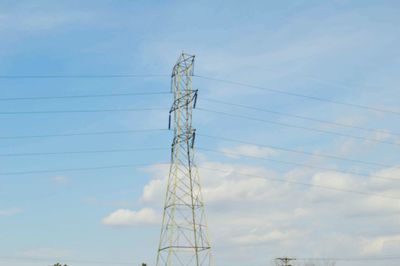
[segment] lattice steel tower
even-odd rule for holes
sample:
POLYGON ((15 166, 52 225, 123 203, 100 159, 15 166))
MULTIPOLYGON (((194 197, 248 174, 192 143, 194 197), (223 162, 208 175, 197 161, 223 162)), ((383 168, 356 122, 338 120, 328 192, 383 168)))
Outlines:
POLYGON ((195 131, 192 127, 192 112, 195 107, 197 98, 197 90, 193 90, 192 85, 192 81, 194 62, 194 56, 182 53, 177 62, 173 68, 172 77, 172 90, 174 94, 174 101, 170 110, 170 114, 169 127, 173 126, 174 136, 172 144, 170 169, 167 187, 161 233, 157 259, 157 266, 175 266, 179 265, 184 266, 192 265, 201 266, 209 266, 211 263, 211 251, 204 208, 198 171, 194 161, 194 151, 195 131), (173 116, 173 124, 171 119, 173 116))
POLYGON ((289 264, 291 261, 295 261, 296 260, 295 258, 284 257, 280 258, 276 258, 277 263, 281 262, 280 263, 279 265, 286 266, 291 266, 293 265, 289 264))

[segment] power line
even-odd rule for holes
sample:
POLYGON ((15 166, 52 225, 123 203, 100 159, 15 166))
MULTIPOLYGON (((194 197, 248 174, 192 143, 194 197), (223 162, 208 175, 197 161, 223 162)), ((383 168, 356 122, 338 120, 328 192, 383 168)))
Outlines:
MULTIPOLYGON (((396 133, 390 133, 384 130, 380 129, 374 129, 334 122, 315 118, 304 116, 290 114, 267 109, 254 107, 241 104, 218 100, 209 98, 202 98, 202 100, 212 102, 249 109, 258 111, 271 113, 283 116, 293 117, 295 118, 327 124, 366 131, 376 133, 374 132, 379 132, 386 133, 392 135, 396 135, 400 136, 400 134, 396 133)), ((39 100, 62 99, 92 98, 113 97, 133 96, 150 95, 163 95, 170 94, 170 92, 148 92, 126 93, 98 94, 74 95, 48 96, 21 97, 16 97, 0 98, 0 101, 8 101, 31 100, 39 100)))
POLYGON ((213 110, 198 107, 195 109, 202 111, 210 113, 213 113, 226 116, 238 118, 242 119, 255 121, 282 126, 287 127, 299 129, 316 132, 327 134, 340 136, 344 137, 357 139, 366 141, 386 144, 400 146, 400 143, 384 141, 375 139, 368 138, 357 136, 341 133, 329 131, 326 130, 307 127, 290 124, 279 122, 267 120, 264 119, 247 116, 235 114, 224 112, 213 110))
MULTIPOLYGON (((12 157, 33 156, 61 155, 80 154, 90 154, 113 153, 122 153, 127 152, 146 151, 165 150, 168 148, 158 147, 153 147, 151 148, 136 148, 114 149, 92 150, 69 151, 49 152, 36 152, 14 153, 6 153, 0 154, 0 157, 12 157)), ((293 164, 297 165, 310 167, 319 169, 333 171, 337 171, 343 173, 349 173, 357 175, 361 175, 355 172, 344 171, 328 168, 317 167, 291 162, 283 161, 279 160, 278 162, 288 164, 293 164)), ((267 158, 262 158, 255 156, 247 156, 242 154, 236 153, 231 153, 232 155, 252 158, 259 159, 267 159, 276 162, 278 161, 273 159, 267 158)), ((208 149, 202 148, 204 149, 199 148, 202 150, 216 152, 223 154, 231 154, 228 152, 220 151, 208 149)), ((394 180, 398 180, 396 179, 377 176, 372 176, 373 177, 394 180)), ((197 135, 214 138, 216 137, 212 136, 201 134, 197 135)), ((369 175, 360 174, 363 176, 367 176, 372 177, 369 175)), ((386 165, 385 167, 394 167, 392 166, 386 165)), ((345 157, 340 159, 346 159, 345 157)), ((366 164, 368 162, 362 162, 366 164)))
POLYGON ((263 87, 246 83, 216 78, 198 75, 193 75, 196 77, 207 80, 216 81, 229 84, 263 90, 275 93, 287 95, 304 98, 312 100, 326 102, 335 104, 344 105, 356 108, 368 110, 378 112, 392 114, 396 115, 400 115, 400 112, 375 107, 371 106, 355 104, 334 100, 308 95, 296 93, 291 92, 277 89, 263 87))
POLYGON ((64 172, 85 171, 99 170, 110 169, 128 168, 135 167, 150 166, 156 164, 167 164, 164 162, 159 162, 161 163, 133 164, 112 165, 104 166, 89 167, 73 168, 68 168, 44 170, 21 171, 11 172, 0 172, 0 176, 17 175, 24 175, 42 173, 51 173, 64 172))
POLYGON ((99 74, 97 75, 86 74, 82 75, 0 75, 0 79, 97 79, 120 78, 149 78, 166 77, 170 77, 170 75, 160 74, 99 74))
MULTIPOLYGON (((269 180, 278 182, 289 183, 304 186, 313 187, 336 191, 350 193, 364 195, 379 197, 398 200, 400 197, 395 197, 393 196, 374 193, 362 191, 337 188, 332 187, 328 186, 319 185, 308 183, 299 182, 285 179, 274 178, 261 176, 236 171, 234 172, 242 176, 243 176, 268 179, 269 180)), ((232 172, 230 170, 229 172, 216 168, 200 166, 197 168, 208 170, 222 172, 226 174, 228 174, 232 172)))
MULTIPOLYGON (((231 142, 244 144, 251 145, 255 145, 260 147, 264 147, 273 149, 316 157, 333 159, 350 162, 376 166, 383 167, 394 167, 391 165, 376 162, 366 161, 359 160, 327 154, 316 154, 311 152, 303 151, 271 145, 267 145, 258 143, 235 139, 218 136, 211 135, 200 133, 196 133, 197 136, 221 140, 231 142)), ((82 133, 60 134, 31 135, 13 136, 0 136, 0 139, 13 139, 36 138, 66 137, 75 136, 109 135, 116 134, 125 134, 141 132, 162 131, 169 131, 166 129, 145 129, 141 130, 109 131, 90 132, 82 133)), ((165 148, 141 148, 139 149, 120 149, 102 150, 80 151, 47 152, 29 153, 22 153, 0 154, 1 157, 22 156, 51 155, 66 154, 95 153, 129 152, 139 150, 161 150, 165 148)))
MULTIPOLYGON (((201 98, 205 101, 213 102, 233 106, 254 110, 258 111, 271 113, 283 116, 292 117, 305 120, 328 124, 343 127, 356 129, 374 133, 379 132, 385 133, 391 135, 395 135, 400 136, 400 133, 393 133, 380 129, 367 128, 363 127, 340 123, 319 119, 306 116, 302 116, 256 107, 235 103, 224 101, 208 98, 201 98)), ((100 94, 73 95, 49 96, 20 97, 0 98, 0 101, 9 101, 32 100, 40 100, 63 99, 95 98, 110 97, 137 96, 154 95, 163 95, 170 94, 170 92, 158 92, 148 92, 126 93, 100 94)), ((109 112, 128 111, 132 111, 129 109, 105 110, 97 110, 94 112, 109 112)), ((6 112, 3 114, 15 114, 15 112, 6 112)), ((77 112, 83 112, 82 110, 77 112)), ((37 111, 32 113, 38 113, 37 111)))
MULTIPOLYGON (((212 110, 198 107, 197 110, 232 117, 249 120, 272 124, 281 126, 294 128, 334 135, 351 138, 372 142, 400 146, 400 144, 395 142, 384 141, 380 140, 362 137, 346 134, 324 130, 301 126, 294 125, 280 122, 273 121, 252 117, 212 110)), ((49 114, 72 113, 90 113, 113 112, 134 112, 147 111, 166 110, 170 110, 166 108, 160 108, 152 107, 150 108, 136 108, 114 109, 104 109, 82 110, 60 110, 38 111, 26 111, 0 112, 0 115, 13 115, 36 114, 49 114)))
MULTIPOLYGON (((361 89, 359 88, 363 86, 366 87, 371 87, 378 88, 376 87, 381 86, 383 85, 373 84, 365 84, 363 81, 363 84, 354 84, 352 85, 341 83, 336 82, 329 80, 322 79, 311 76, 303 75, 298 75, 299 78, 310 80, 315 82, 320 83, 331 86, 331 87, 344 88, 349 89, 347 88, 352 88, 361 89)), ((274 73, 282 74, 284 72, 271 69, 265 69, 264 67, 264 70, 274 73)))
POLYGON ((342 173, 354 175, 368 177, 376 179, 381 179, 395 181, 400 181, 400 178, 393 178, 374 175, 365 174, 352 171, 336 170, 338 169, 317 166, 294 162, 287 161, 274 159, 270 158, 261 157, 246 155, 240 154, 242 153, 237 153, 222 151, 204 148, 197 148, 200 150, 227 155, 237 156, 254 159, 269 161, 281 164, 292 165, 315 169, 327 171, 342 173))
POLYGON ((162 150, 166 150, 169 148, 155 147, 153 148, 139 148, 119 149, 97 150, 90 150, 72 151, 50 152, 43 152, 21 153, 6 153, 0 154, 0 157, 13 157, 32 156, 39 156, 56 155, 60 155, 81 154, 91 154, 112 153, 130 152, 143 151, 149 151, 162 150))
POLYGON ((43 138, 64 137, 85 136, 104 135, 125 134, 135 133, 146 132, 168 131, 168 129, 156 128, 154 129, 134 129, 130 130, 108 131, 98 131, 90 132, 72 133, 48 134, 34 135, 30 135, 8 136, 0 136, 0 140, 3 139, 20 139, 39 138, 43 138))
MULTIPOLYGON (((290 114, 267 109, 254 107, 236 103, 229 102, 208 98, 201 98, 205 101, 213 102, 227 105, 240 107, 244 108, 258 111, 271 113, 283 116, 292 117, 305 120, 328 124, 343 127, 356 129, 374 133, 379 132, 385 133, 391 135, 395 135, 400 136, 400 134, 396 133, 391 133, 381 129, 374 129, 334 122, 315 118, 290 114)), ((158 92, 148 92, 126 93, 100 94, 73 95, 49 96, 20 97, 0 98, 0 101, 9 101, 32 100, 40 100, 63 99, 95 98, 112 97, 139 96, 152 95, 163 95, 170 94, 170 92, 158 92)), ((125 110, 105 110, 103 112, 112 111, 131 111, 129 110, 125 110)), ((104 110, 97 110, 99 112, 104 110)), ((9 112, 5 113, 9 115, 9 112)), ((12 114, 16 114, 13 111, 12 114)))
POLYGON ((291 117, 310 121, 322 123, 337 126, 356 129, 368 132, 376 133, 377 132, 385 133, 387 134, 400 136, 400 134, 398 133, 391 133, 384 130, 380 129, 367 128, 363 127, 340 123, 324 120, 310 117, 291 114, 262 108, 235 103, 218 100, 209 98, 201 98, 202 100, 212 102, 218 103, 226 105, 239 107, 263 112, 271 113, 283 116, 291 117))
POLYGON ((71 113, 91 113, 112 112, 134 112, 147 111, 166 110, 170 110, 167 108, 149 107, 151 108, 131 108, 111 109, 102 109, 82 110, 59 110, 39 111, 20 111, 4 112, 0 112, 0 115, 12 115, 31 114, 50 114, 71 113))
MULTIPOLYGON (((103 166, 90 167, 74 168, 67 168, 47 170, 20 171, 16 172, 4 172, 0 173, 0 176, 15 175, 23 175, 43 173, 71 172, 76 171, 90 171, 94 170, 115 169, 151 166, 157 164, 164 164, 169 165, 169 162, 157 162, 159 163, 136 164, 113 165, 103 166)), ((400 198, 386 195, 367 192, 363 191, 349 190, 337 188, 326 186, 312 184, 283 179, 274 178, 266 177, 262 177, 273 181, 289 183, 300 185, 332 190, 359 194, 394 199, 400 199, 400 198)), ((203 166, 199 166, 200 169, 212 170, 227 173, 231 173, 217 168, 203 166)), ((243 176, 262 178, 258 175, 254 175, 241 172, 236 172, 243 176)))
POLYGON ((16 97, 0 98, 0 101, 11 101, 30 100, 41 100, 62 99, 68 99, 89 98, 95 98, 112 97, 116 97, 135 96, 156 95, 163 95, 170 94, 170 92, 167 92, 159 91, 157 92, 143 92, 125 93, 121 93, 99 94, 95 94, 75 95, 71 95, 49 96, 43 96, 21 97, 16 97))
POLYGON ((382 167, 393 167, 393 166, 386 164, 375 162, 365 161, 348 158, 335 155, 327 154, 317 154, 310 152, 297 150, 288 148, 280 147, 273 145, 268 145, 252 142, 229 138, 218 136, 209 135, 200 133, 196 133, 196 135, 209 138, 217 139, 225 141, 243 144, 252 145, 274 149, 289 152, 300 154, 316 157, 333 159, 363 164, 368 165, 372 165, 382 167))
MULTIPOLYGON (((203 98, 203 100, 211 102, 221 103, 227 105, 240 107, 264 112, 273 113, 279 115, 297 118, 321 123, 330 124, 336 126, 347 127, 374 133, 379 132, 385 133, 391 135, 396 135, 400 136, 400 134, 396 133, 391 133, 381 129, 377 129, 367 128, 345 124, 329 121, 303 116, 296 115, 260 108, 229 102, 208 98, 203 98)), ((54 96, 20 97, 0 98, 0 101, 7 101, 30 100, 38 100, 61 99, 91 98, 102 97, 111 97, 128 96, 151 95, 161 95, 170 94, 170 92, 141 92, 137 93, 127 93, 105 94, 70 95, 54 96)), ((6 115, 9 114, 33 114, 56 113, 68 113, 91 112, 120 112, 141 111, 137 109, 131 109, 111 109, 89 110, 73 110, 51 111, 32 111, 10 112, 0 112, 0 114, 6 115)))
MULTIPOLYGON (((199 75, 194 75, 194 76, 202 79, 221 82, 240 86, 253 88, 262 90, 266 90, 271 92, 310 99, 313 100, 328 102, 336 104, 345 105, 357 108, 365 109, 378 112, 390 113, 393 114, 400 115, 400 113, 392 110, 383 109, 375 107, 355 104, 344 102, 313 96, 295 93, 277 89, 263 87, 236 81, 221 79, 199 75)), ((78 79, 119 78, 147 78, 166 77, 170 77, 170 75, 160 74, 114 74, 116 75, 108 74, 102 75, 0 75, 0 79, 78 79)))

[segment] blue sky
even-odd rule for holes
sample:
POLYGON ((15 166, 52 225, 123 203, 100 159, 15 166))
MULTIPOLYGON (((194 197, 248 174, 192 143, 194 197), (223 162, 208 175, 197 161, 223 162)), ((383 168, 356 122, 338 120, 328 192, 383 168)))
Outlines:
MULTIPOLYGON (((86 75, 149 74, 161 76, 134 78, 0 79, 0 98, 146 92, 169 92, 171 69, 182 50, 196 55, 195 74, 253 84, 263 87, 399 112, 400 6, 397 1, 336 1, 83 1, 0 1, 0 75, 86 75)), ((198 109, 193 116, 198 133, 236 139, 260 145, 240 144, 197 136, 196 147, 213 149, 226 154, 207 152, 199 148, 197 155, 199 166, 218 167, 226 172, 201 170, 216 265, 267 265, 276 256, 365 258, 396 255, 400 249, 399 200, 327 190, 285 182, 274 182, 271 178, 400 197, 399 160, 400 128, 399 115, 356 108, 203 79, 194 77, 193 84, 199 91, 198 109), (234 118, 205 112, 201 108, 243 115, 261 119, 362 137, 396 144, 387 144, 234 118), (205 99, 213 99, 377 130, 368 132, 214 103, 205 99), (384 164, 388 167, 359 164, 265 148, 262 144, 318 154, 327 154, 384 164), (361 176, 234 156, 230 153, 235 153, 365 174, 361 176), (397 180, 378 180, 372 176, 390 177, 397 180)), ((172 132, 161 130, 126 134, 14 139, 0 138, 0 265, 14 266, 51 264, 55 259, 75 261, 71 265, 93 265, 83 261, 129 262, 136 266, 143 261, 154 264, 159 235, 163 188, 165 182, 172 132), (53 152, 121 149, 166 148, 136 152, 29 156, 4 156, 11 153, 53 152), (29 171, 139 164, 143 166, 85 171, 58 172, 15 175, 6 173, 29 171)), ((145 129, 166 129, 172 94, 120 97, 38 100, 0 101, 1 128, 0 137, 145 129), (127 112, 35 114, 4 114, 4 112, 136 108, 166 108, 162 110, 127 112)), ((339 261, 337 265, 382 265, 380 261, 354 262, 339 261)), ((387 265, 397 265, 399 261, 386 261, 387 265)))

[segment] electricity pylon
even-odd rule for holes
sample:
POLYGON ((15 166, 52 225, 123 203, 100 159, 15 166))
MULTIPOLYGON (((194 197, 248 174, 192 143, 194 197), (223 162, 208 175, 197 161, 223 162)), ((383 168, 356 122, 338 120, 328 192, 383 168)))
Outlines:
POLYGON ((294 258, 284 257, 282 258, 276 258, 276 260, 281 262, 285 264, 284 265, 282 264, 284 266, 291 266, 293 265, 289 264, 291 260, 292 261, 297 260, 294 258))
POLYGON ((171 157, 171 162, 166 194, 159 247, 158 249, 157 266, 187 266, 191 265, 202 266, 209 266, 211 263, 211 249, 207 231, 208 231, 198 172, 197 168, 194 162, 194 153, 195 131, 192 127, 192 112, 195 107, 197 98, 197 90, 193 90, 192 85, 192 81, 194 62, 194 56, 182 53, 177 62, 173 68, 172 77, 172 89, 174 96, 174 101, 170 110, 169 127, 173 126, 174 136, 172 144, 171 157), (173 116, 173 124, 171 119, 173 116))

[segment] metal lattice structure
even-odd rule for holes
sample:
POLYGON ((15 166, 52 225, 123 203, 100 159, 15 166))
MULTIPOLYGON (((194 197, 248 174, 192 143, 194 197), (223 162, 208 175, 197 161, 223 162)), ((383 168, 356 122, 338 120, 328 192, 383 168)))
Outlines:
POLYGON ((280 266, 280 265, 285 266, 291 266, 293 265, 289 264, 291 261, 295 261, 296 260, 295 258, 283 257, 281 258, 276 258, 277 265, 280 266))
POLYGON ((191 265, 202 266, 206 266, 211 265, 211 249, 207 231, 207 225, 198 172, 197 168, 194 162, 194 153, 195 131, 192 127, 192 112, 195 107, 197 98, 197 90, 193 90, 192 85, 192 80, 194 65, 194 56, 182 53, 179 58, 173 69, 172 76, 172 89, 174 96, 174 101, 170 111, 169 127, 173 127, 174 135, 171 153, 171 162, 166 194, 160 240, 157 259, 157 266, 187 266, 191 265))

